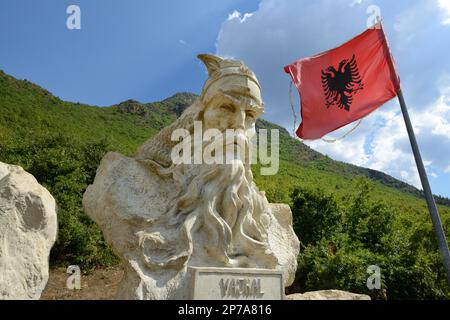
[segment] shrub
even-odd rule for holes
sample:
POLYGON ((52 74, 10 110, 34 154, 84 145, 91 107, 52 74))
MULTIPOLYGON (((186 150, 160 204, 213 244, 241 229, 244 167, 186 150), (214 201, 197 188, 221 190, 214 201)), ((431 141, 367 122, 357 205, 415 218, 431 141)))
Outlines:
POLYGON ((298 236, 303 246, 314 245, 324 238, 331 239, 336 232, 338 232, 342 225, 342 215, 336 201, 332 195, 325 195, 321 190, 311 190, 296 188, 291 195, 293 206, 293 222, 294 230, 298 236))
POLYGON ((294 227, 304 246, 299 256, 295 287, 303 291, 311 291, 325 289, 338 289, 367 294, 376 299, 449 299, 450 295, 445 274, 430 223, 416 217, 403 216, 400 220, 397 212, 381 201, 373 199, 371 183, 364 179, 356 182, 353 194, 343 198, 340 202, 336 202, 334 196, 317 191, 296 189, 292 194, 294 223, 294 227), (369 290, 366 285, 368 276, 367 268, 372 265, 379 266, 381 273, 381 286, 379 290, 369 290))

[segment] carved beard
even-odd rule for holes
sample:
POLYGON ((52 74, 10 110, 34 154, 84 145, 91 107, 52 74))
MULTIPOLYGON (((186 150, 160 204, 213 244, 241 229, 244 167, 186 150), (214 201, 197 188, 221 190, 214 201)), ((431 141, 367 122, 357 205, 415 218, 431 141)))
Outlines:
MULTIPOLYGON (((172 166, 169 171, 176 182, 181 188, 181 192, 168 216, 170 225, 177 229, 178 239, 173 239, 172 244, 178 243, 178 258, 183 257, 184 262, 189 261, 189 265, 196 265, 197 261, 217 260, 217 266, 275 268, 277 260, 269 248, 267 238, 267 225, 270 220, 267 200, 253 182, 253 178, 250 166, 245 160, 234 159, 230 164, 193 165, 189 164, 181 164, 172 166), (258 255, 258 259, 251 258, 258 255)), ((249 143, 246 137, 243 142, 247 151, 249 143)))

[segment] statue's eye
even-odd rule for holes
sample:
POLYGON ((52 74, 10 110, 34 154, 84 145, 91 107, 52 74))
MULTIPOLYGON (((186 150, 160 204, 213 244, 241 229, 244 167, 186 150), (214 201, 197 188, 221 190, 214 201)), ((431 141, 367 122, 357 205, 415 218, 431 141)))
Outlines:
POLYGON ((231 105, 222 105, 220 108, 225 111, 232 112, 234 112, 234 107, 231 105))
POLYGON ((254 112, 250 111, 246 111, 246 117, 249 118, 253 119, 256 118, 256 114, 254 112))

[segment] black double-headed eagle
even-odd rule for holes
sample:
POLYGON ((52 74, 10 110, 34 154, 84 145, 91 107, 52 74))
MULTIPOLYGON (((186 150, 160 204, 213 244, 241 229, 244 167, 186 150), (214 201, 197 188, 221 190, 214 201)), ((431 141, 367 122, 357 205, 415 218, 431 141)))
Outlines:
POLYGON ((359 72, 355 56, 354 54, 350 60, 346 59, 341 61, 337 70, 332 66, 322 71, 322 83, 326 100, 326 107, 335 106, 350 112, 350 107, 353 101, 353 97, 358 91, 363 89, 364 85, 362 82, 359 72))

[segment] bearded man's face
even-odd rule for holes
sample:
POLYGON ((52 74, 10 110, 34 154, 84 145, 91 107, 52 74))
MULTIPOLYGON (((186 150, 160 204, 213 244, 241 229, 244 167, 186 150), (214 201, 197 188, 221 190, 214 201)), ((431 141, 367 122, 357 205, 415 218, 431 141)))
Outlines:
POLYGON ((227 129, 231 129, 248 131, 253 129, 257 118, 261 115, 261 108, 252 98, 241 95, 235 95, 231 93, 225 93, 211 100, 206 107, 203 117, 204 127, 206 130, 211 129, 217 129, 222 132, 227 129))
MULTIPOLYGON (((243 161, 249 161, 248 155, 250 146, 249 143, 255 133, 255 122, 262 112, 262 106, 251 97, 240 94, 236 94, 232 92, 222 92, 222 94, 216 96, 207 104, 203 113, 203 128, 205 131, 210 130, 219 130, 223 134, 227 133, 225 137, 228 135, 227 130, 232 130, 235 138, 234 143, 238 147, 232 152, 235 154, 241 152, 248 157, 243 161)), ((222 141, 225 144, 230 143, 228 137, 222 141)), ((229 152, 229 149, 224 152, 229 152)))

